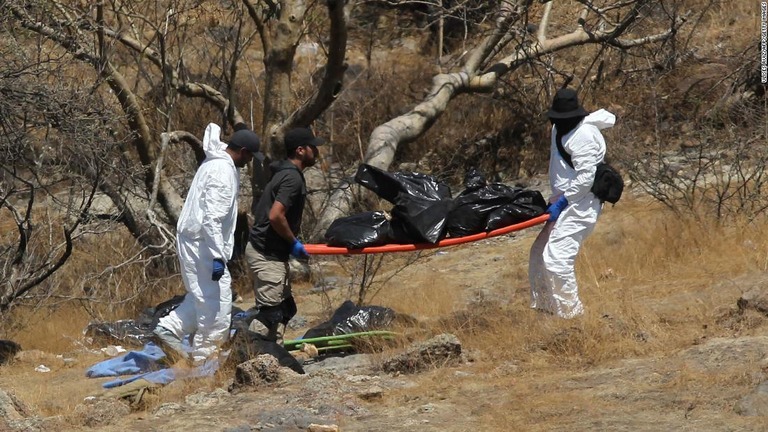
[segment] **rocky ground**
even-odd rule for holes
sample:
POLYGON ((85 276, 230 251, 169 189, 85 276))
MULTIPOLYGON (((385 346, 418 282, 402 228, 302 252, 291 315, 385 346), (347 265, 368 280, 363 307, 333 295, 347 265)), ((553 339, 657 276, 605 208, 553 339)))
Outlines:
MULTIPOLYGON (((308 431, 465 431, 488 430, 650 431, 667 430, 714 431, 765 431, 768 412, 768 336, 763 336, 768 302, 763 274, 749 274, 727 282, 716 282, 698 292, 684 293, 649 306, 668 325, 691 318, 690 309, 704 292, 721 304, 739 304, 741 314, 720 327, 736 329, 732 334, 705 331, 686 348, 584 365, 520 363, 513 352, 504 362, 489 361, 489 353, 468 348, 467 341, 447 333, 423 338, 380 352, 311 358, 301 355, 306 374, 300 375, 263 356, 252 360, 236 381, 234 370, 202 385, 194 379, 177 381, 163 388, 151 388, 141 392, 126 387, 124 398, 100 397, 100 384, 110 379, 87 379, 83 372, 98 358, 84 354, 73 358, 47 353, 20 353, 12 365, 0 369, 0 431, 94 430, 107 431, 308 431), (81 400, 71 411, 48 417, 39 414, 41 405, 64 387, 81 400), (50 394, 30 404, 19 398, 19 383, 35 380, 46 380, 50 394), (32 371, 41 361, 53 366, 50 375, 32 371), (184 395, 169 402, 168 392, 184 395)), ((519 235, 489 240, 432 254, 412 265, 400 279, 418 283, 426 276, 454 289, 460 301, 469 302, 479 296, 496 303, 510 302, 498 263, 512 256, 524 256, 536 229, 519 235)), ((300 300, 304 320, 293 331, 300 335, 312 320, 313 306, 322 303, 310 288, 300 300)), ((579 338, 580 327, 556 325, 552 329, 552 338, 579 338)), ((607 326, 621 326, 621 318, 603 316, 607 326)), ((522 306, 514 302, 502 307, 514 309, 522 306)))
POLYGON ((2 413, 8 425, 5 430, 41 430, 166 431, 170 430, 267 431, 339 430, 354 431, 428 430, 433 431, 514 430, 632 430, 765 431, 764 416, 768 407, 768 390, 765 385, 750 389, 746 384, 749 380, 732 381, 733 377, 760 373, 767 366, 768 337, 756 336, 734 339, 715 339, 670 357, 632 359, 566 376, 553 374, 511 386, 494 383, 500 373, 515 373, 514 366, 504 365, 492 372, 478 372, 470 359, 464 358, 440 372, 429 371, 418 374, 384 373, 374 365, 369 355, 331 357, 306 365, 307 375, 299 375, 283 368, 277 372, 278 380, 232 391, 223 388, 188 395, 183 403, 163 403, 149 412, 131 413, 125 402, 109 399, 87 402, 77 408, 77 416, 84 426, 74 426, 59 418, 40 418, 15 407, 5 398, 2 413), (490 427, 483 409, 508 403, 527 404, 540 413, 535 423, 490 427), (722 378, 709 386, 679 386, 682 375, 722 378), (419 386, 433 386, 435 379, 449 379, 452 383, 426 394, 418 391, 419 386), (549 407, 536 399, 556 401, 549 407))

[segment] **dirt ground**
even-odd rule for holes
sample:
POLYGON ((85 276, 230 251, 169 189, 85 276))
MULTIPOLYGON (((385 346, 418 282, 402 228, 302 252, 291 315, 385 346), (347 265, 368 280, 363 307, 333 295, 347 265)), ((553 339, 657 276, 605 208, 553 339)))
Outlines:
MULTIPOLYGON (((412 316, 428 329, 410 338, 415 341, 442 332, 455 333, 461 341, 464 353, 459 363, 437 364, 427 371, 411 374, 382 372, 381 363, 406 347, 402 345, 377 352, 305 360, 306 375, 282 372, 280 382, 229 392, 232 375, 201 379, 180 380, 148 393, 141 409, 127 410, 123 404, 87 402, 109 378, 89 379, 83 375, 89 366, 108 357, 92 347, 75 347, 68 353, 24 352, 13 364, 0 368, 0 388, 13 393, 28 405, 28 418, 17 418, 0 430, 119 431, 286 431, 311 430, 310 425, 334 425, 343 431, 485 431, 498 430, 557 431, 766 431, 766 401, 758 386, 766 379, 768 344, 764 317, 758 314, 749 321, 738 317, 740 324, 713 321, 715 312, 702 317, 696 312, 701 305, 731 307, 747 287, 765 283, 763 274, 744 274, 725 283, 717 281, 648 302, 639 316, 620 316, 609 307, 619 299, 608 299, 589 283, 585 283, 586 318, 565 322, 527 309, 526 265, 528 248, 539 229, 535 227, 524 232, 451 248, 431 251, 392 278, 372 301, 412 316), (610 345, 628 339, 647 349, 611 356, 610 345), (594 327, 619 329, 603 345, 590 343, 594 327), (683 344, 659 335, 689 332, 693 326, 696 338, 685 335, 683 344), (460 320, 456 317, 482 307, 489 316, 460 320), (642 333, 632 320, 651 322, 642 333), (34 371, 40 364, 52 369, 48 372, 34 371)), ((313 282, 296 286, 301 319, 288 336, 297 336, 327 317, 329 304, 338 305, 347 294, 345 275, 338 263, 331 260, 317 267, 340 287, 322 293, 313 282)), ((605 238, 613 234, 609 223, 595 235, 605 238)), ((247 308, 252 300, 247 296, 239 306, 247 308)))

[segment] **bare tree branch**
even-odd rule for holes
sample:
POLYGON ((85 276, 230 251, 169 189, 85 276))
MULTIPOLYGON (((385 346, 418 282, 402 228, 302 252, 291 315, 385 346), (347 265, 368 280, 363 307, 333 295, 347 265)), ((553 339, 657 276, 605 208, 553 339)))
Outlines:
POLYGON ((348 18, 345 9, 346 0, 329 0, 326 2, 330 19, 330 37, 328 59, 324 69, 323 78, 313 95, 298 109, 287 118, 285 124, 287 128, 294 125, 306 126, 321 115, 334 101, 342 89, 344 72, 348 69, 345 60, 347 38, 348 18))
MULTIPOLYGON (((422 135, 438 118, 457 95, 467 92, 485 92, 493 90, 497 85, 500 78, 521 65, 545 55, 571 47, 586 44, 611 44, 618 47, 628 47, 664 40, 672 36, 686 20, 680 19, 672 23, 666 30, 654 35, 623 41, 618 38, 636 21, 638 8, 645 4, 645 0, 630 2, 621 2, 623 6, 633 6, 632 10, 626 14, 619 25, 609 30, 586 31, 583 26, 584 18, 578 20, 578 28, 570 33, 550 39, 546 39, 546 25, 553 5, 547 3, 536 40, 520 44, 513 53, 495 62, 482 73, 477 69, 489 60, 492 53, 501 52, 500 42, 506 43, 514 39, 505 37, 511 31, 517 31, 523 35, 525 31, 513 30, 519 22, 527 23, 528 10, 532 0, 507 0, 500 4, 495 32, 487 37, 467 56, 461 72, 436 75, 433 79, 431 90, 424 99, 409 111, 377 127, 371 135, 365 156, 364 162, 385 170, 392 162, 399 145, 413 141, 422 135)), ((351 203, 355 187, 347 180, 330 196, 331 203, 319 217, 315 235, 324 230, 334 220, 346 214, 351 203)))

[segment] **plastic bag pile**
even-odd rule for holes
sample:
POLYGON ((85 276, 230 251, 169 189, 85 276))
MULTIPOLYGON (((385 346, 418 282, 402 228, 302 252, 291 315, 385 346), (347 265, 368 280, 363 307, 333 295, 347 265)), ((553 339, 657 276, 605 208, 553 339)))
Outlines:
POLYGON ((470 170, 465 177, 464 189, 457 197, 452 198, 449 186, 429 175, 412 172, 401 172, 389 173, 363 163, 355 174, 355 181, 392 204, 391 214, 379 211, 364 212, 335 220, 324 234, 328 245, 355 249, 386 244, 436 243, 448 236, 459 237, 490 231, 537 217, 545 212, 547 204, 539 191, 515 188, 499 183, 487 183, 483 175, 475 169, 470 170))

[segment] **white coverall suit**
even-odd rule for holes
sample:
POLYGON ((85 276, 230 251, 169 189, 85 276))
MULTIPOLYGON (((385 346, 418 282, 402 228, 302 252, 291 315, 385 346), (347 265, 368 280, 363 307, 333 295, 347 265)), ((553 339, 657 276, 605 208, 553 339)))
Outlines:
POLYGON ((187 293, 182 303, 168 315, 160 319, 159 325, 171 331, 182 341, 186 335, 195 334, 191 341, 190 357, 194 363, 200 363, 210 356, 228 337, 232 304, 231 277, 228 268, 218 282, 212 280, 213 260, 217 258, 226 262, 231 258, 234 247, 234 235, 238 208, 237 201, 239 186, 239 173, 232 159, 225 151, 227 145, 220 140, 221 128, 215 124, 208 124, 203 141, 206 158, 196 172, 177 225, 177 249, 183 280, 187 293))
POLYGON ((569 202, 556 221, 546 223, 531 248, 529 266, 529 277, 531 289, 531 307, 551 313, 563 318, 571 318, 583 314, 584 308, 579 298, 574 266, 580 246, 593 229, 601 212, 602 204, 590 190, 594 180, 597 164, 605 159, 606 145, 600 130, 611 127, 615 124, 615 116, 603 109, 589 115, 575 128, 563 137, 562 144, 567 153, 571 155, 574 168, 570 167, 560 155, 556 145, 556 132, 554 126, 551 135, 549 178, 553 196, 549 202, 554 202, 563 194, 569 202))

